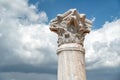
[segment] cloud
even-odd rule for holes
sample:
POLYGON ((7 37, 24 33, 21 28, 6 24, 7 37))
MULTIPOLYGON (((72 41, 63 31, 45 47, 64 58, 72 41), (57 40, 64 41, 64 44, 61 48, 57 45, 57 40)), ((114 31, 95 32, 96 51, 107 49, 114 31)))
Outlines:
POLYGON ((120 69, 119 68, 115 69, 111 68, 98 68, 100 69, 96 69, 88 70, 87 73, 87 80, 97 80, 95 79, 100 80, 120 80, 120 75, 119 77, 120 73, 120 69))
POLYGON ((0 80, 56 80, 56 75, 50 74, 43 74, 29 73, 23 73, 15 72, 12 72, 8 73, 0 73, 0 80), (6 78, 6 76, 7 76, 7 77, 6 78), (47 76, 47 77, 46 78, 46 76, 47 76))
POLYGON ((120 19, 116 19, 118 20, 115 20, 111 22, 106 22, 103 26, 102 28, 96 30, 92 30, 90 34, 86 36, 85 42, 86 54, 86 60, 87 74, 88 80, 96 80, 94 79, 103 80, 119 80, 120 78, 119 76, 120 72, 120 48, 119 50, 120 46, 120 19))
POLYGON ((40 22, 46 22, 47 21, 47 17, 45 12, 44 11, 39 13, 37 10, 36 6, 32 5, 30 5, 28 4, 28 0, 15 0, 11 1, 7 0, 0 0, 0 2, 1 6, 0 4, 1 14, 0 15, 3 16, 1 17, 7 20, 12 19, 19 19, 20 21, 20 19, 25 21, 29 21, 37 23, 40 22))
MULTIPOLYGON (((12 2, 11 2, 8 0, 1 0, 0 2, 1 6, 0 7, 2 11, 2 13, 0 13, 1 22, 0 25, 0 45, 1 43, 0 49, 1 55, 5 56, 8 55, 5 59, 7 60, 6 62, 9 62, 9 57, 12 64, 13 63, 17 62, 13 60, 13 62, 11 60, 16 58, 17 57, 17 61, 19 59, 26 63, 35 64, 44 62, 42 61, 46 56, 46 62, 49 61, 49 58, 54 58, 53 55, 55 54, 47 54, 48 52, 51 53, 55 53, 54 48, 56 48, 56 46, 54 46, 52 42, 55 41, 55 45, 56 43, 56 38, 50 36, 56 34, 52 34, 49 30, 49 27, 43 22, 47 21, 47 16, 45 12, 43 11, 39 13, 37 13, 36 7, 33 5, 28 5, 26 0, 16 0, 12 2), (25 17, 26 18, 21 18, 21 17, 25 17), (14 56, 15 58, 13 58, 14 56), (40 22, 42 23, 39 23, 40 22)), ((7 64, 9 64, 10 63, 6 63, 7 64)), ((4 65, 5 63, 4 61, 4 65)))
POLYGON ((120 51, 119 49, 120 45, 119 41, 120 43, 120 29, 119 25, 120 23, 120 19, 116 20, 112 22, 106 22, 103 26, 103 27, 97 30, 90 31, 92 32, 87 36, 86 37, 85 43, 86 51, 87 55, 86 56, 87 63, 91 65, 86 66, 88 67, 86 68, 93 68, 108 67, 118 67, 120 64, 120 51))
POLYGON ((34 64, 34 65, 38 64, 43 63, 51 62, 50 59, 55 59, 55 56, 53 55, 57 55, 53 53, 55 53, 55 51, 57 44, 55 47, 54 42, 54 40, 56 45, 56 38, 58 37, 54 36, 56 34, 51 33, 49 30, 48 26, 44 24, 40 24, 38 25, 30 26, 20 29, 19 28, 20 33, 22 33, 20 41, 21 41, 22 45, 19 45, 21 46, 17 49, 16 50, 16 54, 17 52, 21 59, 27 63, 34 64), (52 36, 54 37, 51 37, 52 36))
MULTIPOLYGON (((0 17, 0 75, 4 73, 4 77, 0 76, 0 79, 5 80, 9 79, 9 76, 5 78, 8 74, 12 76, 28 75, 28 77, 26 78, 32 77, 35 75, 37 76, 37 75, 41 76, 44 74, 48 77, 55 76, 56 72, 57 62, 57 58, 55 50, 57 47, 57 38, 55 34, 50 32, 49 30, 49 26, 46 23, 48 18, 46 13, 44 11, 40 12, 38 12, 36 6, 28 4, 27 0, 15 0, 11 2, 8 0, 0 0, 0 10, 1 8, 0 17), (20 74, 19 75, 11 74, 12 72, 19 73, 20 71, 20 74), (26 74, 29 73, 36 73, 33 75, 26 74)), ((41 77, 42 80, 42 78, 45 80, 48 78, 44 77, 46 78, 41 77)), ((21 80, 25 80, 27 79, 25 78, 21 80)), ((50 80, 53 80, 51 77, 50 80)))

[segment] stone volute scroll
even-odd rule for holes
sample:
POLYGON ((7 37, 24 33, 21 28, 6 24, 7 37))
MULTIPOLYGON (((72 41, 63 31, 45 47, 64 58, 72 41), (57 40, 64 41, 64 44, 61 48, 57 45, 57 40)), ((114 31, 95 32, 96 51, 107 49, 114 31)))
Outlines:
POLYGON ((58 46, 62 45, 60 44, 69 43, 77 43, 83 45, 84 38, 87 32, 88 33, 89 33, 91 28, 92 22, 90 20, 86 19, 86 15, 85 14, 81 14, 75 9, 71 9, 69 10, 63 14, 58 14, 56 18, 52 20, 51 19, 50 26, 50 30, 58 34, 58 46))

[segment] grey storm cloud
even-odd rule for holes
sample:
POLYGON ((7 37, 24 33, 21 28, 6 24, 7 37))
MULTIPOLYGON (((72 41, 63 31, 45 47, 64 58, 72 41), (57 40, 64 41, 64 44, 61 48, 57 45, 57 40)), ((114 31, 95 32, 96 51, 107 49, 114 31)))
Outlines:
POLYGON ((90 80, 96 80, 94 79, 101 80, 120 80, 120 68, 119 67, 115 68, 106 68, 108 67, 104 68, 90 70, 87 71, 87 79, 90 80))
POLYGON ((2 72, 4 73, 0 73, 0 80, 56 80, 56 75, 50 74, 43 74, 31 73, 27 73, 13 72, 8 72, 10 73, 6 72, 2 72), (7 76, 7 77, 6 78, 6 76, 7 76))
POLYGON ((49 64, 45 65, 36 66, 24 64, 13 64, 15 65, 10 65, 0 66, 0 72, 15 72, 28 73, 39 73, 37 74, 42 73, 40 74, 44 73, 51 74, 56 74, 57 72, 56 66, 53 66, 57 64, 55 64, 47 65, 49 64), (51 67, 51 65, 52 65, 52 66, 51 67), (48 68, 48 66, 49 66, 49 67, 48 68))

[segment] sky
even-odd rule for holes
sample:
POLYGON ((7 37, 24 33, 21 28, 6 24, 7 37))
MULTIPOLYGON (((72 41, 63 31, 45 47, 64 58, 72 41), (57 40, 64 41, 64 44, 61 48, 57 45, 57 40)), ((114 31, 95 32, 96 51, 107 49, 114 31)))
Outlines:
POLYGON ((120 0, 79 0, 81 1, 75 0, 41 0, 0 0, 0 55, 0 80, 56 80, 57 78, 57 60, 58 58, 56 54, 57 46, 57 35, 49 30, 49 23, 51 19, 55 18, 57 14, 61 14, 72 8, 76 8, 80 13, 82 13, 86 14, 87 18, 93 21, 93 25, 90 33, 85 37, 84 46, 86 50, 86 64, 87 80, 120 80, 120 35, 120 0))

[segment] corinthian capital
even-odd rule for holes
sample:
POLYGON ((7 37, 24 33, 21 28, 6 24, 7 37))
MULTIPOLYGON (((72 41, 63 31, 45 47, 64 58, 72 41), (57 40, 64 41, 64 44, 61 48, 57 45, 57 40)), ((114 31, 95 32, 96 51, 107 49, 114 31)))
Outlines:
POLYGON ((84 38, 87 32, 88 33, 89 33, 91 28, 92 22, 90 20, 86 19, 86 15, 85 14, 81 14, 75 9, 71 9, 69 10, 63 14, 58 14, 56 18, 52 20, 51 19, 50 26, 50 30, 58 34, 58 46, 62 45, 60 44, 71 43, 77 43, 83 45, 84 38))

